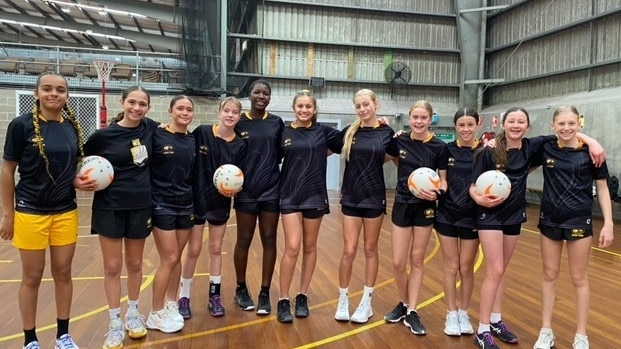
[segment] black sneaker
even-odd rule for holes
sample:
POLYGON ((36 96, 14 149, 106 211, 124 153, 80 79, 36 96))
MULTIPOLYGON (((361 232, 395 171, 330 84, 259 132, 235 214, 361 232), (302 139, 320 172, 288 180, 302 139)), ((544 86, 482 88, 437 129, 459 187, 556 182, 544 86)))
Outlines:
POLYGON ((507 326, 503 321, 498 321, 500 322, 490 324, 491 332, 496 335, 497 335, 499 339, 507 343, 514 344, 518 343, 518 338, 507 326))
POLYGON ((307 295, 302 294, 298 294, 296 297, 295 302, 295 316, 300 318, 309 316, 308 299, 307 295))
POLYGON ((397 323, 405 318, 407 314, 407 307, 402 303, 404 302, 399 302, 399 303, 393 310, 386 314, 384 318, 386 322, 393 323, 397 323))
POLYGON ((501 349, 495 343, 494 339, 490 331, 487 331, 482 333, 478 333, 475 335, 474 344, 478 346, 479 348, 484 349, 501 349))
POLYGON ((266 293, 259 293, 258 302, 257 314, 260 315, 269 315, 271 312, 270 296, 266 293))
POLYGON ((253 310, 255 307, 254 303, 249 292, 247 288, 237 288, 235 294, 234 298, 234 302, 238 305, 240 309, 247 311, 253 310))
POLYGON ((409 328, 412 333, 416 335, 426 335, 427 331, 425 327, 422 323, 419 316, 418 316, 417 312, 413 311, 406 315, 404 321, 404 325, 409 328))
POLYGON ((293 322, 293 317, 291 313, 291 305, 289 299, 283 299, 278 301, 277 308, 277 318, 279 322, 284 323, 289 323, 293 322))

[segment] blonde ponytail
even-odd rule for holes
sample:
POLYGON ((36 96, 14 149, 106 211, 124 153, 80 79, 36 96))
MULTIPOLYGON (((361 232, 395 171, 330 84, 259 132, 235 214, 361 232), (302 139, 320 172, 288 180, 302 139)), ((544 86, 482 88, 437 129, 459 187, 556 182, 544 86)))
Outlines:
POLYGON ((347 162, 350 158, 350 153, 353 142, 354 135, 356 134, 360 127, 362 122, 360 118, 356 118, 356 119, 349 127, 345 134, 344 139, 342 151, 343 156, 347 162))

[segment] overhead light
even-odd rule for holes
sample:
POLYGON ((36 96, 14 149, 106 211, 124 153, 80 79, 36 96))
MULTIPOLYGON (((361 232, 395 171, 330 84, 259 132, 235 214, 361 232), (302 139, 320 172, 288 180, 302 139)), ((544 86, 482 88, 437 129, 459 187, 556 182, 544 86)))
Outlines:
POLYGON ((62 6, 61 11, 65 13, 69 13, 71 12, 71 8, 67 7, 63 7, 62 6))
POLYGON ((139 18, 148 18, 147 16, 140 14, 132 12, 116 10, 99 7, 85 5, 56 0, 44 0, 48 3, 53 3, 65 7, 73 7, 77 8, 81 10, 86 10, 97 11, 101 15, 113 14, 114 15, 122 15, 134 17, 139 18))
POLYGON ((106 45, 103 45, 102 48, 103 50, 107 50, 110 48, 106 45))
POLYGON ((90 35, 91 34, 93 34, 93 31, 91 30, 86 30, 86 33, 90 35))
POLYGON ((98 14, 102 16, 106 16, 107 14, 108 13, 104 10, 100 10, 102 11, 98 11, 98 14))

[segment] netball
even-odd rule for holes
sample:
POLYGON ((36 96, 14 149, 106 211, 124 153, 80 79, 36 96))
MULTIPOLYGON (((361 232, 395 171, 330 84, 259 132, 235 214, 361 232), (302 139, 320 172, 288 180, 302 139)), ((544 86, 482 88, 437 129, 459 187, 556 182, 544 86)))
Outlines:
POLYGON ((224 164, 217 168, 214 173, 213 180, 214 185, 219 192, 221 194, 228 197, 232 197, 236 194, 241 191, 244 180, 244 176, 242 170, 236 166, 231 164, 224 164))
POLYGON ((506 199, 509 195, 511 191, 511 183, 509 179, 503 172, 496 170, 491 170, 483 173, 477 178, 476 185, 476 192, 482 195, 489 194, 506 199))
POLYGON ((97 185, 96 191, 102 190, 108 187, 114 178, 114 170, 110 162, 106 159, 97 155, 93 155, 91 156, 87 156, 82 159, 78 165, 78 175, 86 177, 87 180, 95 180, 97 185))
POLYGON ((411 173, 408 179, 408 187, 410 191, 413 195, 418 197, 419 193, 421 189, 435 189, 439 188, 441 183, 439 175, 435 171, 430 168, 426 167, 420 167, 411 173))

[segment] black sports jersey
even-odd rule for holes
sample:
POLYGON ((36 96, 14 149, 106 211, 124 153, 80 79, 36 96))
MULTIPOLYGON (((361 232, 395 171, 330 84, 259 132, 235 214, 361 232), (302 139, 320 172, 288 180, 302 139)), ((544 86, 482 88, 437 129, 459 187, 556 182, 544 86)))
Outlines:
POLYGON ((328 149, 334 153, 340 153, 342 146, 342 137, 340 131, 328 126, 316 123, 309 127, 294 127, 290 125, 285 127, 282 133, 281 145, 283 150, 283 161, 280 178, 280 209, 312 209, 329 207, 326 185, 327 155, 328 149))
POLYGON ((592 190, 593 180, 604 179, 608 178, 608 170, 605 162, 600 168, 595 167, 591 160, 588 147, 584 146, 576 149, 572 148, 560 148, 557 141, 545 142, 542 148, 541 160, 544 179, 543 194, 540 210, 540 223, 546 226, 570 229, 587 229, 592 228, 592 203, 593 199, 592 190))
POLYGON ((15 190, 15 210, 19 212, 38 214, 53 214, 67 212, 77 208, 75 199, 76 193, 73 185, 79 154, 77 134, 73 125, 69 120, 49 121, 39 118, 39 123, 44 145, 44 150, 49 162, 49 175, 47 171, 45 162, 41 156, 35 138, 35 133, 32 112, 15 118, 10 122, 7 131, 3 159, 17 162, 19 177, 15 190))
POLYGON ((242 191, 236 195, 236 200, 240 202, 250 202, 274 200, 278 200, 279 184, 279 166, 282 156, 280 145, 281 134, 284 127, 284 123, 280 117, 266 112, 265 116, 260 119, 252 119, 248 113, 243 114, 236 127, 236 133, 246 142, 247 150, 243 166, 244 172, 244 185, 242 191))
MULTIPOLYGON (((231 199, 220 194, 215 187, 213 183, 213 174, 218 167, 224 164, 233 164, 239 167, 243 170, 243 162, 246 151, 246 143, 236 135, 231 139, 227 140, 215 136, 216 125, 212 126, 200 125, 193 132, 196 144, 196 156, 194 168, 194 211, 197 217, 203 218, 207 212, 225 207, 230 207, 231 203, 231 199)), ((244 175, 244 183, 247 177, 244 175)))
POLYGON ((106 189, 95 192, 92 207, 93 209, 108 210, 122 210, 148 208, 152 206, 149 164, 151 160, 153 136, 157 127, 158 123, 145 117, 137 127, 130 128, 121 126, 115 123, 105 128, 100 129, 93 133, 84 146, 85 155, 99 155, 105 158, 112 164, 114 171, 114 179, 106 189))
POLYGON ((171 129, 158 128, 153 137, 153 152, 150 166, 153 207, 154 214, 161 215, 187 215, 193 213, 193 193, 192 188, 193 166, 195 155, 195 144, 194 137, 189 133, 174 133, 171 129))
POLYGON ((480 228, 490 225, 513 225, 520 224, 526 221, 526 183, 527 177, 537 153, 544 142, 556 139, 555 135, 550 136, 542 136, 530 138, 523 138, 522 143, 520 148, 507 150, 508 162, 506 169, 499 169, 493 157, 492 149, 488 148, 483 148, 481 153, 475 157, 471 179, 471 183, 475 183, 479 175, 488 170, 493 170, 497 169, 503 171, 509 179, 511 183, 511 191, 509 196, 501 205, 491 208, 485 208, 477 205, 477 224, 480 228))
POLYGON ((438 208, 436 216, 436 221, 461 227, 470 228, 476 228, 476 204, 469 194, 470 183, 473 167, 473 158, 475 150, 482 145, 478 144, 476 148, 459 146, 456 140, 447 144, 447 151, 444 162, 446 163, 447 177, 448 186, 445 195, 441 196, 438 202, 438 208))
POLYGON ((427 167, 433 169, 445 170, 447 165, 446 162, 446 143, 433 136, 426 141, 412 140, 411 132, 402 134, 396 139, 399 161, 398 165, 395 201, 403 203, 418 203, 427 201, 416 197, 411 193, 408 187, 408 179, 412 172, 421 167, 427 167))
MULTIPOLYGON (((360 127, 354 136, 350 151, 349 159, 345 166, 341 191, 341 204, 347 206, 358 208, 385 209, 386 205, 386 189, 383 170, 386 153, 395 156, 394 146, 393 129, 386 125, 380 125, 376 127, 360 127)), ((342 130, 343 137, 349 126, 342 130)))

